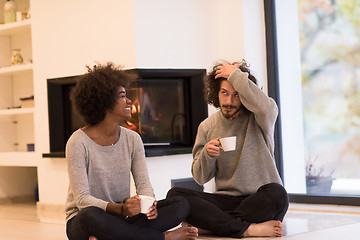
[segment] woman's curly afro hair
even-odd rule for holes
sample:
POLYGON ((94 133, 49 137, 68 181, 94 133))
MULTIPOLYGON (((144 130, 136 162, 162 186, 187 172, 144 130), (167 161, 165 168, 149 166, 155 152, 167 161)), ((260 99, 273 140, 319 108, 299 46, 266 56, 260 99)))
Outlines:
MULTIPOLYGON (((204 90, 205 98, 208 104, 210 104, 217 108, 220 108, 220 106, 218 94, 220 90, 220 86, 222 81, 228 79, 222 77, 215 79, 217 68, 217 67, 222 65, 222 63, 217 63, 209 74, 205 76, 203 80, 204 84, 204 90)), ((248 74, 248 78, 256 84, 257 84, 257 81, 255 77, 251 74, 247 64, 245 60, 240 61, 242 62, 234 62, 239 65, 239 69, 243 72, 247 72, 248 74)))
POLYGON ((70 94, 70 98, 75 109, 83 118, 87 125, 94 125, 104 120, 107 111, 112 111, 118 99, 118 90, 120 86, 126 88, 130 82, 137 80, 137 74, 131 71, 126 71, 121 69, 121 66, 115 67, 112 62, 105 65, 95 65, 92 70, 89 66, 86 65, 88 72, 78 78, 76 86, 72 90, 70 94))

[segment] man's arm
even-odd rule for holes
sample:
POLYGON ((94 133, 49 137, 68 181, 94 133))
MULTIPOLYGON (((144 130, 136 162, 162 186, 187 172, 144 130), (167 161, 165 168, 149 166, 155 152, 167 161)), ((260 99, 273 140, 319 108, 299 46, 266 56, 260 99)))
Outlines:
POLYGON ((268 133, 272 131, 278 114, 278 109, 276 104, 274 100, 266 95, 255 83, 248 79, 248 73, 240 71, 238 64, 230 64, 224 63, 223 65, 218 67, 216 78, 222 77, 227 79, 233 85, 235 89, 239 94, 240 100, 243 105, 250 111, 254 113, 256 121, 263 130, 268 133))
POLYGON ((263 130, 268 133, 272 132, 278 113, 278 109, 276 104, 274 100, 266 95, 255 83, 248 79, 248 74, 243 72, 240 69, 235 71, 229 76, 228 81, 233 84, 234 88, 238 91, 241 103, 250 111, 254 113, 256 121, 263 130))

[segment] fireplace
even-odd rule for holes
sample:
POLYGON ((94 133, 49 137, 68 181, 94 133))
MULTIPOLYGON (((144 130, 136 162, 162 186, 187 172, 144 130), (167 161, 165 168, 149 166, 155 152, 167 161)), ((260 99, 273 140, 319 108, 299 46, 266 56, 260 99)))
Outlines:
MULTIPOLYGON (((199 123, 207 117, 207 105, 203 96, 203 88, 202 79, 207 70, 204 69, 134 69, 140 77, 139 81, 132 84, 127 90, 127 95, 132 101, 131 107, 132 111, 132 118, 123 124, 123 126, 139 133, 144 143, 146 156, 157 156, 186 153, 190 153, 194 142, 199 123)), ((50 153, 44 153, 42 157, 65 157, 65 148, 67 140, 73 132, 85 124, 73 109, 69 97, 69 93, 76 83, 77 76, 51 79, 47 79, 49 124, 50 153)))

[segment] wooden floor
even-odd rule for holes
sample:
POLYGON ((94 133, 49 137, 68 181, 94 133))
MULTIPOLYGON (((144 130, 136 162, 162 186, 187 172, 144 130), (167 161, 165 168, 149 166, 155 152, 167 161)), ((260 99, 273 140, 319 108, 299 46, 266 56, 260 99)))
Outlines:
MULTIPOLYGON (((360 239, 359 235, 360 223, 360 207, 327 206, 325 205, 311 205, 291 204, 284 221, 284 237, 275 239, 296 240, 351 240, 360 239)), ((65 227, 65 223, 45 223, 40 221, 37 216, 35 204, 14 204, 10 205, 0 205, 0 240, 66 240, 65 227)), ((199 239, 217 240, 232 239, 230 238, 221 238, 213 236, 200 236, 199 239)), ((273 238, 242 238, 245 239, 268 240, 273 238)))
POLYGON ((44 223, 40 221, 37 216, 35 204, 13 204, 9 205, 0 205, 0 240, 46 240, 66 240, 67 238, 65 232, 65 223, 61 224, 44 223))

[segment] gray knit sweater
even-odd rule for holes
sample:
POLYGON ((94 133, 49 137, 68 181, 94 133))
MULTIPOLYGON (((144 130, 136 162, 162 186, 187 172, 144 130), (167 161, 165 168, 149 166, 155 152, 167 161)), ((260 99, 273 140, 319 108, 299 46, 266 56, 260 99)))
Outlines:
POLYGON ((145 159, 144 149, 142 141, 139 135, 135 132, 121 127, 121 131, 120 138, 116 144, 109 146, 101 146, 97 144, 91 139, 80 129, 74 132, 67 142, 66 151, 66 156, 68 168, 69 182, 69 186, 65 208, 66 216, 66 221, 77 215, 80 210, 88 206, 95 206, 105 210, 109 202, 121 202, 130 197, 130 171, 134 178, 137 194, 141 194, 153 196, 153 190, 148 175, 145 159))
POLYGON ((242 112, 239 117, 233 120, 225 119, 220 110, 204 120, 199 126, 193 152, 192 174, 197 183, 203 184, 215 177, 216 193, 237 196, 250 194, 256 192, 259 187, 265 184, 273 182, 282 184, 282 183, 276 168, 274 158, 274 127, 278 112, 277 106, 274 100, 270 98, 257 86, 252 81, 248 80, 248 74, 244 73, 240 70, 236 70, 228 79, 239 94, 241 102, 250 112, 242 112), (221 137, 228 137, 231 136, 237 136, 236 150, 228 152, 221 151, 220 157, 210 157, 205 148, 206 144, 211 140, 221 137))

